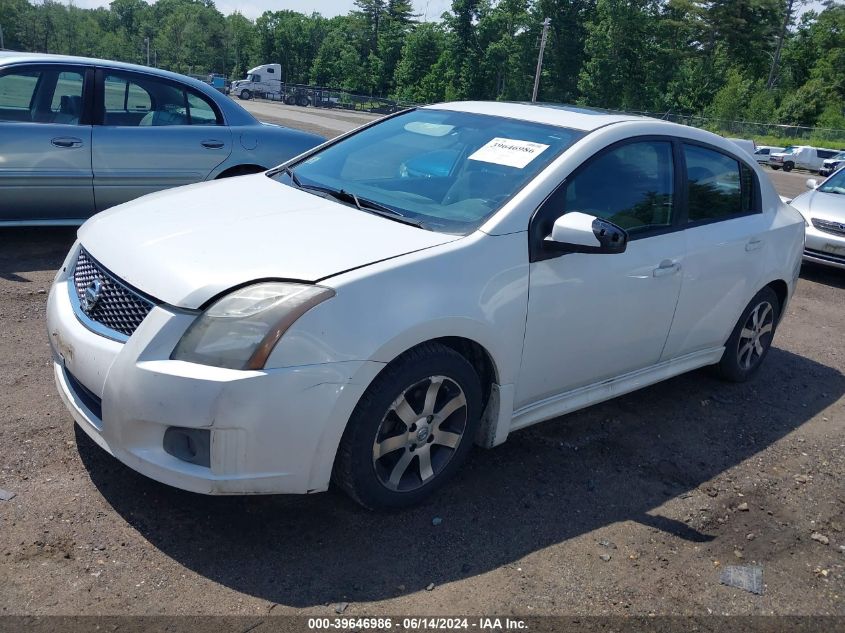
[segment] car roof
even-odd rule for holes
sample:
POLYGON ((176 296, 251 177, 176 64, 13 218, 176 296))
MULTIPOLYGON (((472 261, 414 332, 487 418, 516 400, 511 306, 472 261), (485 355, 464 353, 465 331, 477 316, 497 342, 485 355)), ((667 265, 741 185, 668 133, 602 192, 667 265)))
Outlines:
POLYGON ((201 81, 183 75, 152 67, 111 60, 65 55, 4 51, 0 51, 0 65, 4 65, 21 62, 30 63, 56 63, 83 64, 95 66, 106 66, 110 68, 128 70, 150 74, 173 79, 186 83, 198 83, 204 85, 201 81))
POLYGON ((138 72, 173 80, 192 87, 213 98, 219 107, 224 110, 228 123, 239 125, 258 124, 253 116, 229 99, 220 99, 218 91, 204 82, 194 78, 176 73, 152 67, 111 60, 75 56, 7 51, 0 51, 0 67, 19 63, 40 64, 60 64, 83 65, 138 72))
POLYGON ((489 115, 515 119, 585 131, 591 131, 614 123, 643 120, 658 121, 654 118, 571 105, 548 103, 526 103, 483 101, 458 101, 425 106, 427 108, 489 115))

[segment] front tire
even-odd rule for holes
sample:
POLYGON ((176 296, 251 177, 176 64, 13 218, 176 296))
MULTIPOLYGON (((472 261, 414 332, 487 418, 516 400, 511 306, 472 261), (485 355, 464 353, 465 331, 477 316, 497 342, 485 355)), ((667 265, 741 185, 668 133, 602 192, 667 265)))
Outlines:
POLYGON ((239 97, 242 100, 247 100, 251 99, 251 93, 249 90, 245 89, 240 92, 239 97))
POLYGON ((783 170, 786 172, 791 172, 794 168, 794 163, 789 162, 785 162, 783 166, 783 170))
POLYGON ((726 344, 722 358, 716 367, 718 374, 726 380, 733 382, 745 382, 758 371, 770 348, 779 319, 781 306, 777 295, 770 287, 766 287, 756 294, 743 312, 726 344))
POLYGON ((407 352, 392 362, 376 377, 355 408, 340 443, 333 472, 333 480, 357 502, 370 509, 386 509, 415 505, 449 480, 465 460, 474 440, 481 414, 481 383, 473 366, 455 350, 438 343, 426 343, 407 352))
POLYGON ((779 170, 781 168, 778 166, 770 165, 771 169, 775 171, 779 170))

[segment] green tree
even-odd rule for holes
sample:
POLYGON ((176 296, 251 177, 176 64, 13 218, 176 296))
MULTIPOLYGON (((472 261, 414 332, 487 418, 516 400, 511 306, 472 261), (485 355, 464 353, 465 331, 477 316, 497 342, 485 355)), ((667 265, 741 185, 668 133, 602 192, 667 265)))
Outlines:
POLYGON ((656 68, 657 53, 656 28, 658 9, 657 3, 652 0, 598 0, 594 19, 588 24, 585 51, 588 57, 582 68, 579 79, 579 85, 584 103, 589 105, 617 109, 641 110, 651 108, 655 102, 655 88, 654 75, 656 68))
POLYGON ((336 30, 329 33, 322 42, 314 61, 311 73, 311 81, 319 85, 340 88, 358 92, 366 90, 366 78, 361 76, 362 61, 359 52, 342 31, 336 30))
MULTIPOLYGON (((537 0, 531 8, 529 31, 525 34, 531 44, 528 64, 535 63, 542 21, 547 17, 551 20, 546 51, 544 57, 544 70, 541 80, 539 95, 541 100, 563 102, 575 102, 579 96, 578 79, 584 61, 587 32, 587 24, 594 16, 596 0, 537 0)), ((533 80, 533 67, 530 72, 533 80)))
POLYGON ((414 102, 428 103, 442 100, 444 96, 444 87, 438 72, 437 64, 444 52, 446 45, 446 36, 438 24, 427 23, 421 25, 407 36, 395 74, 395 96, 399 99, 414 102))

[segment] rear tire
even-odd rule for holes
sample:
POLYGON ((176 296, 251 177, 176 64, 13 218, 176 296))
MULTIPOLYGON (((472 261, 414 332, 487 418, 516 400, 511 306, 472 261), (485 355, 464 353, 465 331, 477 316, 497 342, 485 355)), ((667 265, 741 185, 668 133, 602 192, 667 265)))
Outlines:
POLYGON ((418 503, 449 480, 465 460, 472 446, 480 419, 482 398, 480 380, 473 366, 454 349, 432 342, 418 346, 395 359, 379 374, 361 398, 351 416, 340 443, 332 476, 333 481, 361 505, 371 509, 384 509, 406 507, 418 503))
POLYGON ((305 95, 300 94, 296 98, 296 105, 302 107, 307 107, 309 104, 309 98, 305 95))
POLYGON ((288 95, 290 96, 285 97, 284 102, 287 105, 292 106, 296 104, 296 97, 292 95, 288 95))
POLYGON ((758 371, 770 348, 779 319, 781 306, 777 295, 770 287, 766 287, 756 294, 743 312, 726 344, 722 358, 715 368, 720 377, 730 382, 745 382, 758 371))

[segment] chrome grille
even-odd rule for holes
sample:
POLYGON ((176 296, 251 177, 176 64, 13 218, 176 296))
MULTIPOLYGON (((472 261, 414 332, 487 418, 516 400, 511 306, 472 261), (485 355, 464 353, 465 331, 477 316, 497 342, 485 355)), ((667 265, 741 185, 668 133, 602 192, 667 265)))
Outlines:
POLYGON ((812 223, 815 228, 821 231, 837 235, 841 235, 845 236, 845 223, 834 222, 815 218, 812 218, 812 223))
POLYGON ((109 329, 130 337, 154 306, 155 302, 130 288, 91 257, 85 250, 81 248, 73 272, 73 278, 80 310, 89 319, 109 329), (98 299, 92 305, 87 301, 85 292, 94 285, 95 279, 99 281, 98 299))

